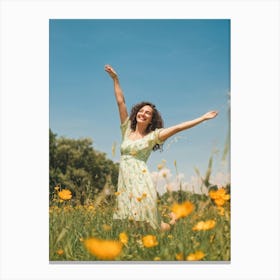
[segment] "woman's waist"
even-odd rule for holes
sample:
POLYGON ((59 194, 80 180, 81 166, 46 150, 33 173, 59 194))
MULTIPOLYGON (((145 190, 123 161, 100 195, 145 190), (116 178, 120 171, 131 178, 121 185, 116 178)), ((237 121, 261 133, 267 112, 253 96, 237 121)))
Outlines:
POLYGON ((127 160, 125 161, 130 160, 134 160, 146 162, 147 160, 147 158, 143 157, 139 157, 134 155, 128 154, 122 154, 121 156, 121 160, 127 160))

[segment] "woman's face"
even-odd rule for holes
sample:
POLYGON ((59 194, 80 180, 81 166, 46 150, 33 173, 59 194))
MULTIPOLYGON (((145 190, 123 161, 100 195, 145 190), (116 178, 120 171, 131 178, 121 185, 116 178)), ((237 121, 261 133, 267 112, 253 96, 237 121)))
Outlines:
POLYGON ((137 123, 146 124, 147 126, 151 123, 153 114, 153 110, 151 106, 147 105, 145 105, 139 110, 136 116, 136 119, 137 123))

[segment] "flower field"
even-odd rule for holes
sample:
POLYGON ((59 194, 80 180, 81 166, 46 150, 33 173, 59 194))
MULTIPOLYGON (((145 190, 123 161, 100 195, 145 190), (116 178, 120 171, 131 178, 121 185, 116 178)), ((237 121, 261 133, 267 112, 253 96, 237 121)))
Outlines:
POLYGON ((49 209, 49 261, 149 261, 153 262, 162 261, 188 262, 193 261, 230 261, 230 185, 219 188, 215 187, 209 188, 208 194, 197 194, 186 191, 169 191, 158 197, 159 220, 164 222, 160 229, 154 229, 142 222, 128 221, 117 221, 112 219, 112 214, 114 210, 116 193, 103 190, 95 199, 86 201, 84 205, 74 203, 71 191, 57 186, 54 189, 49 209))

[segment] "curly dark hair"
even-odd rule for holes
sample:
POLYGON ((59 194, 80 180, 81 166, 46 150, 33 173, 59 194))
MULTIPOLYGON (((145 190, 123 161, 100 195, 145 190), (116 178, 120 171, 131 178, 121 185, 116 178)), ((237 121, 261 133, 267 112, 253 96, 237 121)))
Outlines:
MULTIPOLYGON (((160 113, 154 104, 150 102, 143 101, 134 105, 131 110, 129 120, 130 118, 131 124, 131 128, 134 132, 135 131, 137 123, 137 122, 136 118, 137 114, 141 108, 147 105, 151 107, 153 110, 152 119, 151 124, 147 126, 146 132, 147 134, 153 131, 157 128, 163 128, 164 126, 163 120, 160 113)), ((159 149, 162 150, 162 144, 156 144, 153 148, 154 152, 155 151, 159 149)))

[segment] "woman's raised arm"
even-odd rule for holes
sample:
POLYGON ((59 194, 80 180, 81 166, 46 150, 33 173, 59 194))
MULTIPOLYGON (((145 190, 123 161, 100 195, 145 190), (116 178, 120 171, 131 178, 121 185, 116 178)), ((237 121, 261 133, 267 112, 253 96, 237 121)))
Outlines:
POLYGON ((190 121, 188 121, 172 126, 171 127, 162 129, 159 134, 159 140, 163 141, 177 133, 184 130, 188 129, 197 125, 203 122, 204 121, 209 120, 217 116, 218 112, 216 111, 211 111, 205 114, 200 117, 190 121))
POLYGON ((126 119, 128 116, 125 100, 122 89, 121 89, 117 73, 116 72, 110 65, 105 65, 105 70, 110 76, 113 80, 114 86, 114 90, 116 101, 118 106, 121 123, 123 123, 126 119))

